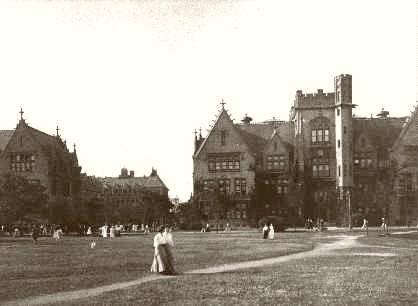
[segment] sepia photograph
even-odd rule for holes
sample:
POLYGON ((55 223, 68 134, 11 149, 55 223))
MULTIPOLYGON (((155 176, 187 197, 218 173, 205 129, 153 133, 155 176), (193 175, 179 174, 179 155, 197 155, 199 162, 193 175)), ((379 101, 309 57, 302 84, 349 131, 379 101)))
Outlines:
POLYGON ((418 305, 418 25, 418 1, 409 0, 83 0, 0 0, 0 260, 0 305, 181 305, 418 305))

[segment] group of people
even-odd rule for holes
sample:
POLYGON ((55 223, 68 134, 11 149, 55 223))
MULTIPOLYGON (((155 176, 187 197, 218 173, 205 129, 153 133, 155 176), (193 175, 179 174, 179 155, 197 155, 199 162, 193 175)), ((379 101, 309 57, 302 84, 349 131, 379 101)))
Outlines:
POLYGON ((264 226, 262 230, 263 232, 263 239, 269 239, 273 240, 274 238, 275 233, 273 224, 270 224, 268 227, 267 224, 264 224, 264 226))
POLYGON ((314 222, 311 218, 308 217, 305 222, 305 229, 307 229, 309 231, 322 231, 325 229, 324 225, 324 221, 322 218, 317 220, 316 225, 314 222))

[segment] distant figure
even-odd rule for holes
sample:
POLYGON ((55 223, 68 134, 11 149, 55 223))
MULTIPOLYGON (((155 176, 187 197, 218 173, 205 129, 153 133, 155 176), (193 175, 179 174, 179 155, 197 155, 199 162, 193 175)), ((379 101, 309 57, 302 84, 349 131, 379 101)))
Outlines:
POLYGON ((211 231, 209 223, 207 224, 206 225, 206 232, 210 232, 211 231))
POLYGON ((35 224, 32 228, 31 236, 33 241, 33 243, 37 244, 37 240, 39 236, 39 230, 37 226, 35 224))
POLYGON ((59 227, 54 231, 53 236, 53 238, 56 240, 60 240, 62 238, 63 234, 63 229, 62 231, 61 227, 59 227))
POLYGON ((268 238, 272 240, 274 239, 274 233, 275 235, 274 230, 273 224, 270 224, 269 228, 268 237, 268 238))
POLYGON ((96 242, 94 241, 92 241, 90 247, 91 249, 95 248, 96 244, 96 242))
POLYGON ((225 232, 231 232, 231 227, 229 223, 227 223, 225 228, 225 232))
POLYGON ((20 231, 18 227, 16 227, 15 229, 14 227, 13 236, 14 238, 19 237, 20 237, 21 233, 20 235, 20 231))
POLYGON ((90 225, 87 230, 87 233, 85 233, 89 236, 93 235, 92 234, 92 229, 90 225))
POLYGON ((101 233, 103 238, 107 238, 108 236, 107 234, 108 228, 107 224, 106 224, 102 226, 101 229, 101 233))
POLYGON ((110 229, 110 233, 109 237, 111 238, 115 238, 116 234, 115 236, 115 226, 111 226, 110 229))
POLYGON ((387 225, 384 217, 381 219, 382 221, 381 227, 380 227, 382 231, 387 232, 387 225))
POLYGON ((149 228, 148 224, 145 225, 144 234, 149 234, 150 230, 149 232, 149 228))
POLYGON ((360 230, 363 231, 368 231, 368 221, 365 217, 363 220, 363 224, 360 230))
POLYGON ((264 224, 264 226, 262 230, 263 232, 263 239, 267 239, 269 231, 269 226, 268 228, 267 224, 264 224))

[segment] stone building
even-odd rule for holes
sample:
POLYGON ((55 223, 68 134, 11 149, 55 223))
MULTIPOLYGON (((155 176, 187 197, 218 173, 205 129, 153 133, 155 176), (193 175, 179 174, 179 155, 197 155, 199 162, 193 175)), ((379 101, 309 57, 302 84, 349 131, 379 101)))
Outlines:
POLYGON ((334 92, 325 93, 320 89, 315 93, 304 94, 301 90, 297 90, 289 121, 272 120, 260 123, 252 123, 252 119, 246 115, 241 123, 233 123, 223 104, 217 119, 207 136, 203 138, 201 134, 195 137, 195 151, 193 157, 194 200, 198 203, 203 218, 211 219, 221 217, 234 222, 253 222, 264 216, 279 216, 291 224, 302 225, 305 219, 324 220, 329 223, 339 225, 358 224, 365 216, 375 225, 382 216, 389 218, 392 224, 406 223, 405 216, 413 214, 416 221, 416 171, 417 124, 416 111, 411 118, 405 117, 393 118, 383 109, 376 118, 361 118, 353 116, 352 109, 356 106, 352 101, 352 75, 340 75, 334 78, 334 92), (407 196, 402 190, 408 190, 407 196), (393 190, 398 190, 393 197, 393 190))
POLYGON ((30 126, 26 122, 23 118, 23 111, 21 111, 21 117, 15 130, 4 130, 0 131, 0 173, 11 172, 25 177, 35 183, 41 184, 45 187, 50 200, 60 197, 73 200, 78 200, 80 189, 80 175, 81 167, 79 166, 75 146, 73 152, 70 152, 67 147, 66 142, 61 139, 58 128, 55 136, 49 135, 30 126))
POLYGON ((101 193, 99 197, 103 202, 103 210, 98 213, 103 215, 98 218, 105 222, 115 223, 120 222, 124 223, 161 224, 167 222, 167 217, 169 210, 169 203, 168 192, 169 190, 159 176, 156 169, 152 169, 150 176, 142 176, 136 177, 134 171, 129 171, 124 167, 118 177, 111 177, 97 178, 101 183, 101 193))

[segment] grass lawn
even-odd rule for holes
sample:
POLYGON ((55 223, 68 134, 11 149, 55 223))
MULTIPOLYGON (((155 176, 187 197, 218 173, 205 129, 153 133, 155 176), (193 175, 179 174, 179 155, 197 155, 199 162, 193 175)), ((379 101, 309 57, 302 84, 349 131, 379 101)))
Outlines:
MULTIPOLYGON (((77 237, 66 237, 61 241, 55 241, 49 238, 41 238, 36 246, 29 238, 0 238, 0 301, 4 301, 50 293, 79 289, 91 288, 112 283, 137 279, 148 274, 153 254, 152 239, 153 235, 135 235, 111 239, 104 239, 94 238, 98 241, 95 248, 91 250, 90 245, 93 238, 77 237)), ((310 235, 313 239, 309 241, 305 239, 307 233, 280 234, 278 240, 270 241, 260 239, 260 233, 253 232, 235 233, 174 233, 176 245, 175 250, 176 266, 179 271, 183 271, 241 261, 274 257, 297 252, 308 250, 316 243, 320 234, 310 235)))
MULTIPOLYGON (((380 237, 377 233, 371 233, 366 237, 359 237, 353 247, 331 251, 315 257, 308 257, 270 266, 212 274, 184 274, 174 277, 150 282, 137 286, 105 293, 88 299, 68 301, 65 305, 276 305, 418 305, 418 233, 380 237)), ((132 236, 111 240, 100 240, 94 250, 89 249, 89 240, 84 238, 68 238, 57 243, 50 240, 42 240, 39 246, 33 246, 28 239, 15 242, 7 241, 0 242, 1 255, 8 254, 0 259, 0 296, 6 300, 66 290, 95 287, 100 285, 135 279, 147 275, 152 256, 151 236, 132 236)), ((312 249, 316 244, 336 241, 339 233, 281 233, 276 241, 263 241, 258 233, 232 233, 224 234, 206 233, 175 233, 177 267, 182 271, 247 260, 268 258, 312 249)))
POLYGON ((87 304, 92 305, 110 305, 121 303, 128 305, 140 304, 145 305, 317 305, 418 305, 418 235, 401 235, 380 237, 375 234, 359 239, 359 244, 352 248, 344 250, 339 250, 327 255, 299 260, 295 260, 272 267, 267 267, 223 273, 195 275, 186 274, 176 278, 143 284, 142 286, 123 290, 123 294, 117 291, 107 293, 89 300, 73 301, 71 305, 87 304))

